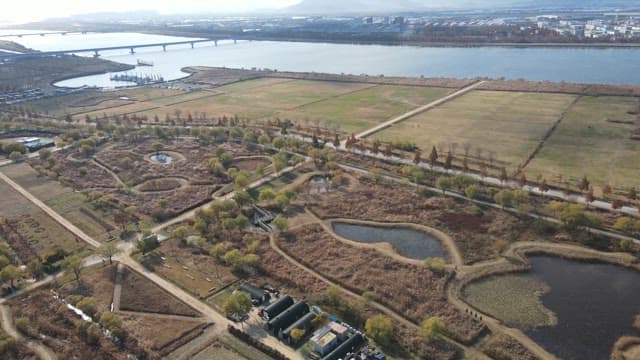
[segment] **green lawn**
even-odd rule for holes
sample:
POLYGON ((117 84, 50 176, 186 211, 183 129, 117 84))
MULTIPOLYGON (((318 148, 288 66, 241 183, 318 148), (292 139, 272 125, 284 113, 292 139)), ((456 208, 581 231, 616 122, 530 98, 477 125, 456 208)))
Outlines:
POLYGON ((538 155, 527 168, 527 172, 543 175, 553 182, 560 176, 574 184, 585 175, 594 185, 599 186, 609 183, 614 187, 627 189, 633 186, 640 189, 640 141, 630 139, 630 132, 638 126, 608 122, 607 119, 629 121, 636 117, 628 113, 638 108, 638 99, 626 97, 583 97, 577 103, 544 146, 538 155))
POLYGON ((473 91, 443 105, 409 119, 373 136, 387 141, 396 140, 407 140, 413 142, 421 148, 427 151, 433 146, 441 145, 446 148, 453 144, 458 144, 458 155, 463 151, 464 144, 469 144, 471 148, 470 154, 474 156, 480 155, 484 158, 492 157, 507 164, 510 169, 514 169, 526 159, 576 97, 571 95, 514 92, 481 91, 473 91))

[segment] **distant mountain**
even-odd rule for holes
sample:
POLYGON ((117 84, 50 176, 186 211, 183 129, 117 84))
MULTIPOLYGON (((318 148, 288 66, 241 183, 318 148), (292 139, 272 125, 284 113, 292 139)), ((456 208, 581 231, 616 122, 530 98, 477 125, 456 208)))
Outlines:
POLYGON ((582 9, 607 8, 640 9, 640 0, 396 0, 392 1, 386 0, 303 0, 302 2, 286 9, 286 12, 302 14, 327 14, 350 13, 370 13, 415 11, 441 9, 497 9, 510 7, 517 8, 560 8, 565 9, 569 8, 582 9))

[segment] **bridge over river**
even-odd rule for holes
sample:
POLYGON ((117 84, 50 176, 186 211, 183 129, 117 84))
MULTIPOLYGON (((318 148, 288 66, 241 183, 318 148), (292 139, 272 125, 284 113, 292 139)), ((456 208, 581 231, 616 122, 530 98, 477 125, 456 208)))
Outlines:
MULTIPOLYGON (((213 42, 217 46, 219 40, 224 40, 222 39, 195 39, 193 40, 187 40, 171 42, 166 42, 146 44, 128 45, 123 45, 107 47, 89 48, 74 49, 53 51, 48 51, 17 54, 10 54, 0 55, 0 61, 4 62, 8 61, 35 58, 51 57, 79 53, 94 53, 95 58, 99 56, 101 51, 129 49, 131 54, 135 54, 135 49, 155 47, 161 47, 165 52, 168 46, 190 44, 192 49, 196 44, 200 43, 213 42)), ((237 40, 233 39, 234 43, 237 43, 237 40)))

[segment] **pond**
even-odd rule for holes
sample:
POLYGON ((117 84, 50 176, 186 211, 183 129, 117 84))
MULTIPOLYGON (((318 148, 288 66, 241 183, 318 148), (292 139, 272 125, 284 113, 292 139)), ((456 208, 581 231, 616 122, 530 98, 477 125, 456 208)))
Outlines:
POLYGON ((173 158, 171 155, 164 153, 157 153, 152 155, 148 158, 153 161, 162 164, 170 164, 173 162, 173 158))
POLYGON ((396 227, 392 228, 364 225, 359 225, 343 223, 334 223, 333 228, 336 234, 353 241, 365 243, 377 243, 386 242, 392 245, 397 252, 401 255, 409 258, 422 260, 428 258, 445 257, 446 255, 439 240, 434 236, 427 233, 410 228, 406 228, 396 227))
MULTIPOLYGON (((640 336, 640 332, 632 327, 635 316, 640 314, 640 272, 610 264, 598 263, 588 263, 547 256, 530 257, 533 269, 523 275, 537 281, 541 281, 549 288, 540 298, 544 307, 555 314, 557 326, 547 326, 522 328, 525 333, 548 351, 562 359, 598 360, 609 359, 613 345, 622 335, 640 336)), ((502 289, 501 293, 510 294, 513 289, 502 289)))

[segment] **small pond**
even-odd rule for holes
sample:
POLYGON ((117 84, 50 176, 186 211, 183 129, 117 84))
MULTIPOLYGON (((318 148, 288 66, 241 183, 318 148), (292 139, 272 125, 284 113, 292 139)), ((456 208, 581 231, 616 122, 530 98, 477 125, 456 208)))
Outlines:
POLYGON ((157 153, 150 156, 150 160, 161 164, 170 164, 173 162, 173 158, 171 155, 164 153, 157 153))
POLYGON ((409 228, 389 228, 365 225, 358 225, 342 223, 334 223, 333 228, 336 234, 350 240, 365 243, 376 243, 385 242, 390 243, 399 254, 409 258, 422 260, 426 258, 445 257, 446 255, 439 240, 435 237, 424 232, 409 228))
POLYGON ((640 313, 640 272, 609 264, 597 263, 593 264, 546 256, 536 256, 530 258, 533 268, 527 275, 543 281, 550 287, 550 291, 540 297, 544 306, 556 314, 558 322, 557 326, 526 329, 528 335, 548 351, 562 359, 600 360, 609 358, 612 347, 618 338, 625 335, 640 336, 640 332, 632 327, 634 317, 640 313))

